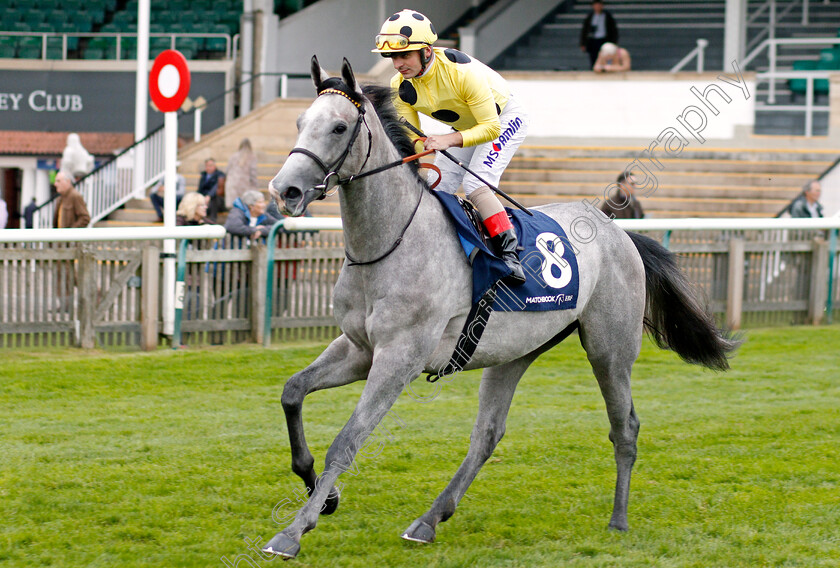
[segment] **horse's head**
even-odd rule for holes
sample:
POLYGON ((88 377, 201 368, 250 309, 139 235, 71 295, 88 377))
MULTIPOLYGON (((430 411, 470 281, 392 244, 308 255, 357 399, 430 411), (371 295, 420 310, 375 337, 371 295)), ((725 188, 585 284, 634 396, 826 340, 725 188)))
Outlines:
POLYGON ((296 144, 282 168, 270 183, 269 191, 280 207, 291 216, 301 216, 310 202, 325 196, 359 168, 364 156, 364 150, 354 151, 364 118, 364 97, 348 61, 344 59, 341 71, 341 78, 330 78, 313 55, 311 66, 311 74, 318 96, 313 104, 298 118, 297 125, 299 133, 296 144))

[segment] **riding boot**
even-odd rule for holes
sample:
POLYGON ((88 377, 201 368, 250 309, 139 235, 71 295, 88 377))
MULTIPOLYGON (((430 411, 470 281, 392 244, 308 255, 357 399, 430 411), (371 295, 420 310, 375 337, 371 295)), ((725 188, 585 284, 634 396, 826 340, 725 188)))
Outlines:
POLYGON ((512 269, 512 273, 503 279, 503 283, 513 286, 524 284, 526 280, 519 258, 517 250, 518 240, 514 229, 512 227, 490 238, 497 255, 500 256, 507 266, 512 269))

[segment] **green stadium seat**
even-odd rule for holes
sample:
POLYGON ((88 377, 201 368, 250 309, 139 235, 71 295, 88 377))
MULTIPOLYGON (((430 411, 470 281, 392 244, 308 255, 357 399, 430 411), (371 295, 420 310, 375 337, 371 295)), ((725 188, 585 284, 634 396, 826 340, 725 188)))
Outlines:
POLYGON ((46 21, 46 13, 41 10, 34 9, 23 13, 23 21, 27 23, 31 26, 46 21))
POLYGON ((105 55, 103 50, 96 48, 91 48, 89 47, 84 50, 83 55, 83 59, 90 60, 98 60, 105 59, 105 55))
POLYGON ((15 37, 11 36, 2 36, 0 39, 0 58, 13 58, 16 56, 17 46, 17 41, 15 37))
MULTIPOLYGON (((796 78, 788 80, 788 88, 795 94, 805 94, 807 87, 807 80, 796 78)), ((793 71, 809 71, 816 70, 818 62, 811 60, 798 60, 793 62, 793 71)))
POLYGON ((29 24, 22 22, 15 22, 12 26, 10 31, 26 32, 30 31, 30 27, 29 24))
POLYGON ((42 41, 40 37, 26 36, 18 39, 18 46, 17 57, 27 59, 40 59, 42 55, 42 41))

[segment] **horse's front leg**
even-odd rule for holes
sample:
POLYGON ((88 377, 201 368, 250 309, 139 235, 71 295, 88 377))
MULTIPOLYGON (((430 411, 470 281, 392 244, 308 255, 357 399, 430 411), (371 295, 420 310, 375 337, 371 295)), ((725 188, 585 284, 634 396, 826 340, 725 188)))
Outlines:
POLYGON ((531 354, 506 364, 486 369, 483 374, 479 390, 479 411, 470 439, 470 446, 466 457, 448 485, 436 499, 429 511, 414 521, 402 535, 404 539, 417 542, 429 543, 435 540, 437 524, 445 521, 453 515, 458 504, 483 465, 492 454, 496 446, 504 435, 506 419, 517 384, 525 371, 537 355, 531 354))
MULTIPOLYGON (((325 351, 309 366, 291 377, 285 385, 281 399, 286 419, 290 441, 293 472, 302 478, 306 486, 308 495, 312 494, 315 489, 317 477, 314 466, 314 458, 306 442, 302 416, 302 404, 305 397, 312 392, 345 385, 366 378, 371 364, 370 353, 355 346, 344 334, 329 345, 325 351)), ((337 489, 333 488, 321 512, 325 514, 332 514, 338 506, 340 496, 337 489)))
POLYGON ((335 439, 327 453, 324 471, 316 480, 315 487, 307 502, 300 510, 291 524, 268 542, 263 551, 288 558, 294 558, 300 550, 299 543, 301 536, 316 526, 319 514, 340 474, 351 467, 358 451, 392 406, 406 384, 415 378, 422 370, 426 355, 432 351, 431 345, 419 356, 417 346, 407 342, 394 342, 391 348, 376 350, 372 366, 360 399, 350 419, 335 439))

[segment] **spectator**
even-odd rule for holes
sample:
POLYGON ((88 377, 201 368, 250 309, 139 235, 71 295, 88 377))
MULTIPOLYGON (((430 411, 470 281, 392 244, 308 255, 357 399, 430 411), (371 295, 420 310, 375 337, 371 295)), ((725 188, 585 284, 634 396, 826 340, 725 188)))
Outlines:
POLYGON ((0 197, 0 229, 5 229, 8 221, 8 212, 6 202, 0 197))
POLYGON ((56 203, 53 221, 53 226, 57 228, 79 228, 86 227, 90 222, 91 218, 82 195, 76 190, 69 175, 63 171, 60 171, 55 178, 55 186, 59 196, 56 203))
POLYGON ((619 47, 613 43, 609 42, 602 45, 599 55, 593 67, 593 71, 598 72, 610 72, 629 71, 631 67, 631 61, 629 53, 626 49, 619 47))
POLYGON ((284 217, 275 217, 267 212, 268 203, 262 193, 256 190, 248 190, 241 197, 236 199, 228 215, 225 225, 227 232, 233 235, 255 239, 266 236, 273 225, 284 217))
POLYGON ((583 23, 580 38, 580 50, 588 53, 590 61, 590 69, 594 68, 597 59, 602 45, 609 42, 617 44, 618 40, 618 29, 615 20, 611 14, 603 8, 604 4, 601 0, 594 0, 592 4, 592 10, 586 17, 583 23))
POLYGON ((176 226, 186 226, 201 225, 210 223, 207 217, 208 202, 209 198, 198 192, 190 192, 185 194, 176 212, 176 226))
POLYGON ((823 217, 823 210, 822 206, 818 201, 821 195, 821 185, 819 180, 813 180, 808 183, 800 194, 791 203, 789 207, 790 216, 794 218, 819 218, 823 217))
POLYGON ((25 228, 34 228, 34 215, 38 208, 35 197, 33 197, 29 205, 26 206, 24 210, 24 216, 25 228))
MULTIPOLYGON (((154 187, 150 196, 150 200, 156 212, 158 222, 163 222, 164 192, 165 190, 163 178, 154 187)), ((176 184, 175 201, 177 209, 186 192, 186 181, 184 176, 176 172, 176 184)))
POLYGON ((205 161, 205 169, 201 174, 197 190, 201 194, 209 198, 207 216, 211 221, 215 223, 219 211, 223 210, 224 202, 225 176, 224 172, 218 170, 214 159, 210 158, 205 161))
POLYGON ((82 146, 79 135, 75 133, 70 133, 67 138, 67 145, 64 149, 62 155, 60 168, 60 172, 64 172, 72 180, 77 181, 92 171, 94 166, 94 157, 82 146))
POLYGON ((639 219, 644 218, 644 212, 642 207, 635 195, 637 189, 632 173, 624 171, 617 178, 615 191, 601 207, 601 209, 608 217, 616 219, 639 219))
POLYGON ((231 210, 235 201, 247 191, 257 189, 258 185, 257 172, 257 158, 252 149, 249 139, 245 138, 240 143, 238 151, 231 155, 228 161, 224 194, 226 209, 231 210))

